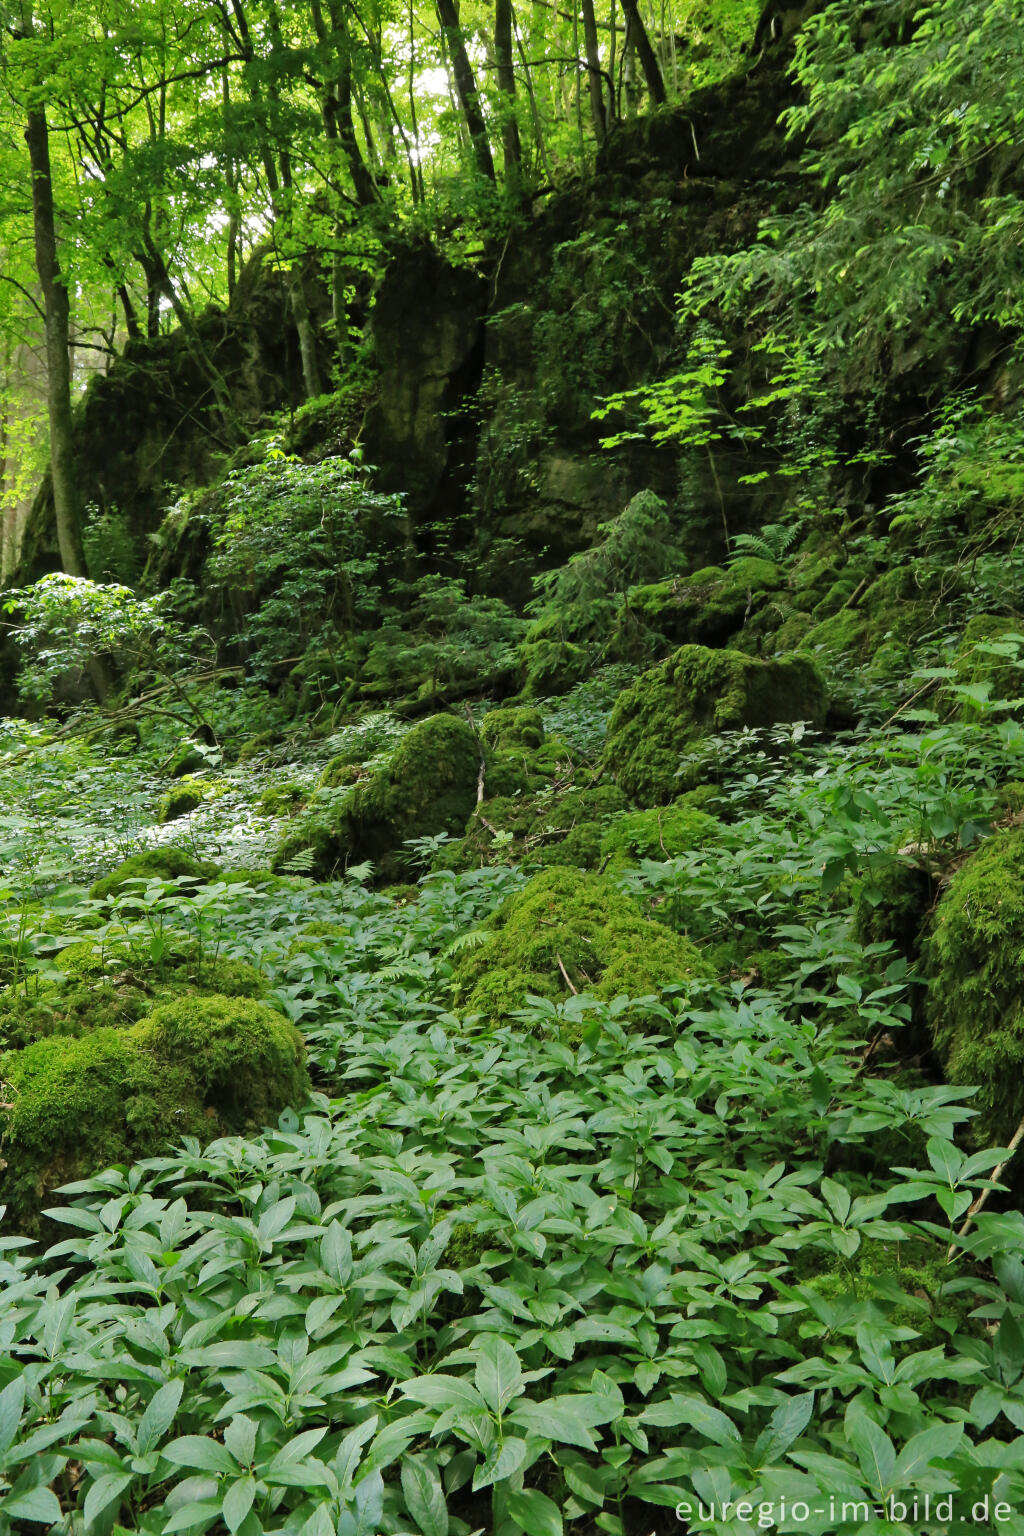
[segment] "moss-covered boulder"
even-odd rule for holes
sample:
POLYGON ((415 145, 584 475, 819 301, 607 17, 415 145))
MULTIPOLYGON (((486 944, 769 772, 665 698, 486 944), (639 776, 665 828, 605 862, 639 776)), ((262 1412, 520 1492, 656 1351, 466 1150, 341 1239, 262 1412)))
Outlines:
POLYGON ((610 783, 570 784, 556 791, 548 787, 537 793, 499 796, 484 801, 471 815, 464 838, 444 851, 438 862, 443 867, 462 870, 509 860, 531 866, 567 865, 583 869, 596 869, 603 860, 603 839, 609 823, 627 809, 627 802, 620 788, 610 783))
POLYGON ((543 720, 538 710, 528 706, 510 706, 493 709, 485 716, 480 729, 481 738, 486 748, 492 752, 506 751, 517 749, 532 752, 541 748, 545 739, 543 720))
POLYGON ((629 660, 642 661, 688 642, 714 646, 724 645, 784 586, 780 568, 768 559, 750 556, 735 561, 727 568, 707 567, 685 576, 633 589, 628 595, 620 613, 610 648, 613 655, 629 660))
POLYGON ((687 787, 686 777, 680 777, 681 760, 704 736, 747 726, 762 727, 801 720, 821 724, 827 703, 821 678, 810 659, 796 655, 761 661, 740 652, 691 645, 682 647, 658 666, 645 672, 620 696, 609 722, 605 761, 623 790, 642 807, 667 804, 687 787))
POLYGON ((611 873, 624 866, 644 860, 668 860, 716 841, 722 824, 700 807, 705 798, 701 789, 682 796, 665 806, 621 815, 613 819, 601 839, 602 864, 611 873))
POLYGON ((546 616, 532 625, 517 649, 518 668, 524 696, 532 698, 561 695, 570 691, 573 686, 585 678, 594 663, 587 647, 568 639, 563 633, 561 622, 546 616))
POLYGON ((65 946, 54 959, 59 973, 42 979, 34 974, 0 992, 0 1050, 23 1047, 36 1040, 53 1036, 74 1037, 105 1027, 126 1028, 145 1016, 156 1004, 187 992, 257 999, 266 995, 267 981, 254 967, 238 959, 199 953, 196 949, 168 950, 155 962, 146 943, 82 941, 65 946))
POLYGON ((128 883, 133 880, 171 881, 186 879, 202 882, 209 882, 217 877, 218 869, 212 862, 200 860, 180 848, 164 846, 146 850, 130 856, 108 874, 95 882, 89 893, 93 899, 105 899, 122 894, 128 883))
POLYGON ((203 803, 209 788, 208 783, 194 776, 184 776, 162 796, 157 809, 157 822, 162 825, 191 813, 203 803))
POLYGON ((292 816, 304 807, 309 797, 309 791, 305 785, 292 781, 287 781, 268 786, 262 791, 258 803, 258 808, 265 816, 292 816))
POLYGON ((301 1038, 290 1021, 259 1002, 221 997, 190 997, 155 1010, 149 1018, 127 1029, 101 1028, 77 1038, 50 1038, 0 1056, 0 1077, 6 1086, 0 1116, 0 1204, 7 1204, 14 1225, 30 1233, 39 1231, 41 1211, 54 1188, 104 1168, 154 1154, 187 1133, 208 1141, 216 1136, 260 1127, 289 1105, 300 1105, 309 1092, 301 1038))
POLYGON ((275 856, 274 869, 287 868, 309 853, 309 871, 326 878, 350 865, 372 860, 379 880, 394 880, 402 873, 398 854, 405 840, 446 833, 455 837, 463 832, 476 800, 480 768, 480 749, 475 732, 466 720, 453 715, 435 715, 414 725, 383 764, 332 805, 318 804, 309 816, 299 819, 275 856))
POLYGON ((484 944, 463 954, 454 970, 453 987, 456 1003, 466 1011, 500 1020, 523 1006, 527 993, 564 1000, 575 988, 609 1000, 621 994, 638 998, 710 973, 699 953, 689 942, 646 915, 639 903, 619 890, 608 878, 557 865, 535 876, 495 916, 484 944))
POLYGON ((973 1130, 980 1140, 1005 1145, 1024 1116, 1024 989, 1020 983, 1024 961, 1024 827, 994 835, 957 871, 937 909, 930 934, 923 947, 922 970, 927 983, 926 1014, 934 1046, 950 1082, 980 1087, 974 1106, 980 1113, 973 1130))

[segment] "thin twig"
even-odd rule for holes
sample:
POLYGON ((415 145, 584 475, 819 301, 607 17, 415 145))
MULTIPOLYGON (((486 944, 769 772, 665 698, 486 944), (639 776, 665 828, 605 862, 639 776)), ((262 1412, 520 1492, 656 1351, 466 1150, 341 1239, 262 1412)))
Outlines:
POLYGON ((556 958, 559 969, 565 981, 573 995, 578 995, 578 990, 572 981, 569 975, 560 955, 556 954, 556 958))
MULTIPOLYGON (((989 1185, 979 1195, 968 1210, 965 1220, 957 1235, 958 1240, 962 1241, 974 1223, 974 1219, 985 1206, 993 1190, 1024 1138, 1024 1119, 1022 1119, 1008 1146, 1008 1156, 996 1168, 992 1173, 989 1185)), ((957 1246, 954 1242, 947 1251, 947 1264, 956 1256, 957 1246)))

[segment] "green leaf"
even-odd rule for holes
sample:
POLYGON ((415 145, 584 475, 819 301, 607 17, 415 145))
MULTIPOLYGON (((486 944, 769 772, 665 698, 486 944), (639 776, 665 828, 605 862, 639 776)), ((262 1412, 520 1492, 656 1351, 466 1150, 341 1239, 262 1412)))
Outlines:
POLYGON ((407 1509, 423 1536, 447 1536, 449 1524, 445 1497, 436 1468, 423 1458, 410 1456, 404 1458, 401 1465, 401 1482, 407 1509))
POLYGON ((257 1423, 243 1414, 236 1414, 224 1430, 224 1444, 238 1463, 244 1467, 249 1467, 254 1460, 257 1429, 257 1423))
POLYGON ((50 1488, 36 1487, 22 1493, 10 1495, 0 1504, 0 1511, 8 1522, 15 1517, 20 1521, 38 1522, 49 1525, 62 1521, 62 1511, 59 1501, 50 1488))
POLYGON ((25 1399, 26 1385, 24 1376, 18 1376, 0 1392, 0 1457, 4 1456, 12 1444, 18 1432, 25 1399))
POLYGON ((123 1493, 134 1480, 132 1473, 105 1474, 91 1484, 86 1495, 83 1508, 83 1516, 87 1527, 91 1526, 97 1519, 115 1500, 119 1503, 123 1493))
POLYGON ((485 1335, 476 1346, 477 1359, 475 1382, 477 1390, 492 1412, 500 1416, 508 1405, 523 1389, 523 1377, 518 1355, 508 1343, 497 1335, 485 1335))
POLYGON ((401 1390, 405 1396, 431 1407, 442 1408, 456 1407, 476 1412, 486 1409, 486 1404, 476 1389, 467 1379, 443 1374, 435 1374, 421 1377, 401 1383, 401 1390))
POLYGON ((640 1416, 643 1422, 658 1427, 675 1427, 683 1423, 694 1429, 697 1433, 719 1445, 724 1445, 738 1441, 741 1435, 732 1420, 719 1410, 712 1407, 701 1398, 671 1393, 669 1401, 659 1401, 648 1406, 640 1416))
POLYGON ((813 1392, 792 1396, 773 1411, 768 1425, 759 1437, 753 1455, 753 1464, 759 1467, 773 1463, 797 1440, 809 1423, 814 1407, 815 1396, 813 1392))
POLYGON ((256 1488, 256 1480, 251 1474, 231 1484, 224 1496, 221 1508, 223 1518, 232 1536, 246 1518, 254 1503, 256 1488))
POLYGON ((509 1495, 507 1505, 508 1513, 528 1536, 562 1536, 563 1526, 561 1513, 553 1501, 539 1490, 531 1489, 509 1495))
POLYGON ((162 1448, 162 1455, 174 1464, 214 1473, 232 1475, 238 1472, 237 1463, 225 1446, 207 1437, 189 1435, 178 1438, 162 1448))
POLYGON ((497 1443, 485 1460, 475 1471, 472 1485, 474 1493, 482 1488, 502 1481, 514 1475, 524 1465, 527 1454, 527 1445, 525 1441, 516 1437, 507 1437, 501 1442, 497 1443))
POLYGON ((157 1391, 150 1400, 140 1422, 137 1439, 139 1454, 145 1455, 156 1446, 171 1426, 178 1410, 184 1388, 184 1382, 181 1378, 168 1382, 157 1391))
POLYGON ((898 1456, 893 1474, 894 1484, 910 1487, 915 1479, 934 1461, 946 1459, 955 1453, 963 1438, 964 1428, 962 1423, 940 1423, 916 1434, 905 1445, 898 1456))
POLYGON ((896 1455, 892 1442, 878 1424, 861 1411, 852 1410, 847 1412, 845 1421, 847 1436, 856 1453, 864 1475, 875 1492, 882 1494, 892 1486, 896 1455))

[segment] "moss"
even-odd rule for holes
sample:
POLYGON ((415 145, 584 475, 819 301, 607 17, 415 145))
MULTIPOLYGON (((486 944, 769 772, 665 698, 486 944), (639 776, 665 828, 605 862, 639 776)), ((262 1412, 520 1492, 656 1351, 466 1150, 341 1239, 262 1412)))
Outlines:
POLYGON ((720 823, 693 803, 693 795, 684 795, 667 806, 623 815, 615 819, 602 837, 601 850, 607 868, 612 872, 627 864, 641 860, 666 860, 714 841, 720 829, 720 823))
POLYGON ((186 1063, 206 1112, 212 1109, 223 1130, 238 1132, 274 1122, 283 1108, 303 1103, 310 1089, 302 1038, 295 1026, 281 1014, 263 1003, 250 999, 215 995, 207 997, 188 996, 156 1007, 132 1032, 137 1043, 155 1059, 167 1064, 186 1063))
POLYGON ((186 878, 205 883, 215 879, 218 873, 217 866, 211 862, 198 860, 180 848, 165 846, 147 850, 131 856, 91 886, 89 894, 93 899, 104 899, 121 894, 129 880, 140 879, 159 881, 171 881, 186 878))
POLYGON ((164 1144, 186 1134, 210 1136, 216 1128, 205 1118, 192 1073, 183 1062, 159 1060, 143 1049, 133 1030, 103 1028, 77 1039, 44 1039, 0 1058, 6 1108, 0 1111, 0 1156, 6 1164, 0 1177, 0 1202, 7 1204, 14 1225, 32 1234, 40 1228, 40 1208, 53 1188, 115 1164, 126 1163, 159 1151, 164 1144))
POLYGON ((289 781, 268 786, 262 791, 258 803, 258 808, 263 814, 273 816, 292 815, 304 806, 308 797, 308 791, 305 785, 289 781))
POLYGON ((444 867, 464 869, 510 859, 532 865, 570 865, 585 869, 597 868, 602 860, 602 838, 610 819, 624 812, 627 803, 621 791, 613 784, 569 785, 554 793, 549 788, 539 794, 496 798, 483 802, 471 815, 464 838, 439 861, 444 867))
POLYGON ((720 647, 736 634, 782 585, 780 569, 771 561, 755 557, 743 557, 726 568, 708 567, 686 576, 631 590, 623 606, 610 647, 611 654, 626 660, 641 660, 689 642, 720 647))
POLYGON ((527 706, 495 708, 485 716, 480 729, 481 740, 491 753, 519 749, 533 753, 544 745, 545 733, 542 717, 537 710, 527 706))
POLYGON ((168 770, 171 777, 177 779, 197 774, 202 774, 209 766, 207 760, 193 743, 186 743, 171 761, 168 770))
POLYGON ((922 967, 928 986, 926 1013, 934 1046, 950 1082, 980 1087, 973 1106, 981 1111, 971 1130, 979 1141, 1005 1145, 1024 1116, 1024 996, 1020 980, 1024 957, 1024 829, 1015 829, 992 837, 957 871, 937 909, 931 933, 924 946, 922 967))
POLYGON ((354 787, 336 809, 322 808, 300 822, 278 850, 272 866, 278 870, 308 849, 312 871, 323 878, 351 864, 373 861, 378 878, 386 881, 400 878, 399 848, 408 839, 445 833, 460 835, 476 802, 480 757, 476 734, 466 721, 452 715, 435 715, 418 723, 406 734, 384 764, 354 787))
POLYGON ((328 788, 348 787, 354 784, 363 776, 360 764, 351 760, 343 754, 335 757, 327 764, 320 776, 319 783, 321 787, 328 788))
POLYGON ((468 1011, 499 1019, 522 1007, 528 993, 563 1000, 574 987, 608 999, 623 993, 636 998, 710 973, 693 945, 648 917, 638 903, 617 889, 608 878, 556 865, 537 875, 496 914, 486 943, 462 955, 453 972, 455 1001, 468 1011))
POLYGON ((157 810, 157 822, 162 825, 188 814, 202 804, 206 796, 208 785, 193 776, 184 776, 176 786, 165 793, 159 802, 157 810))
POLYGON ((266 994, 267 982, 256 969, 241 960, 199 954, 193 950, 167 953, 157 965, 146 952, 123 943, 105 944, 86 941, 67 946, 56 960, 62 975, 41 980, 34 976, 0 994, 0 1049, 23 1047, 35 1040, 56 1036, 76 1037, 103 1027, 126 1028, 141 1019, 156 1003, 183 991, 222 994, 234 997, 259 998, 266 994))
POLYGON ((37 1231, 46 1194, 57 1186, 109 1166, 151 1155, 187 1133, 204 1140, 265 1125, 287 1106, 302 1104, 309 1090, 300 1035, 286 1019, 261 1003, 222 996, 191 997, 157 1007, 148 1018, 128 1029, 101 1028, 79 1038, 42 1040, 0 1058, 6 1108, 0 1112, 0 1153, 7 1164, 0 1178, 0 1200, 9 1203, 16 1226, 37 1231))
POLYGON ((687 784, 679 773, 681 757, 706 735, 746 726, 762 726, 804 719, 820 725, 825 713, 825 690, 813 663, 798 655, 763 662, 735 651, 715 651, 692 645, 681 648, 660 665, 645 672, 619 697, 609 722, 605 761, 626 793, 644 807, 666 804, 687 784))
MULTIPOLYGON (((969 1315, 977 1302, 969 1289, 950 1291, 951 1271, 946 1259, 946 1243, 921 1241, 887 1242, 864 1238, 850 1260, 810 1247, 798 1264, 797 1279, 827 1301, 854 1300, 863 1307, 872 1304, 879 1309, 889 1329, 907 1328, 915 1330, 916 1338, 897 1344, 897 1355, 946 1344, 953 1332, 980 1332, 980 1325, 971 1322, 969 1315)), ((912 1154, 905 1152, 899 1160, 906 1162, 912 1154)))
POLYGON ((565 694, 577 683, 586 677, 592 666, 592 660, 587 648, 563 638, 558 624, 549 619, 536 622, 529 630, 517 649, 518 664, 523 694, 529 698, 541 698, 565 694))

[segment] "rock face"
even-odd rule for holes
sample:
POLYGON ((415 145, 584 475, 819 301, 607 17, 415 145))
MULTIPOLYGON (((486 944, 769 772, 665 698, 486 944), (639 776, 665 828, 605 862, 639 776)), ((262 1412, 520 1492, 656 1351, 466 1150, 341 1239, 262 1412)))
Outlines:
POLYGON ((643 673, 618 699, 609 724, 605 761, 622 789, 641 806, 665 805, 689 785, 680 774, 681 758, 705 736, 746 726, 759 727, 801 720, 822 724, 827 699, 822 681, 811 660, 797 655, 762 661, 733 650, 711 650, 695 644, 682 647, 658 666, 643 673))
POLYGON ((483 1012, 492 1018, 506 1016, 524 1006, 527 993, 561 1000, 570 995, 569 976, 575 988, 609 1000, 621 994, 636 998, 710 973, 694 945, 644 914, 642 908, 605 877, 558 865, 537 875, 500 910, 493 922, 493 932, 482 946, 467 953, 455 966, 454 985, 457 1002, 468 1012, 483 1012))
POLYGON ((1024 828, 991 836, 954 876, 936 912, 932 931, 923 948, 922 969, 927 984, 927 1018, 935 1050, 950 1082, 980 1087, 972 1106, 980 1112, 971 1129, 981 1144, 1006 1145, 1024 1115, 1024 995, 1021 988, 1021 958, 1024 953, 1024 828))
POLYGON ((380 283, 367 332, 377 369, 377 393, 365 423, 368 460, 381 468, 377 483, 383 491, 402 491, 413 521, 435 503, 450 462, 453 436, 452 417, 468 390, 475 388, 480 373, 486 289, 482 279, 469 269, 452 267, 426 243, 398 251, 380 283))

